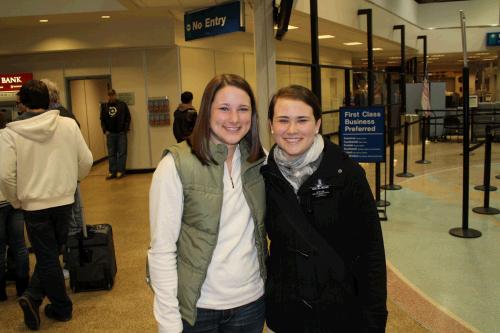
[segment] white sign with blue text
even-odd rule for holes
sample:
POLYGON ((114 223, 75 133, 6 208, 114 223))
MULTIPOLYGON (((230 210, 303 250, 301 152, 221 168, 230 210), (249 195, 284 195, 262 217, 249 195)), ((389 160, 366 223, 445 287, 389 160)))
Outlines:
POLYGON ((383 106, 374 106, 372 107, 346 107, 340 109, 340 140, 342 149, 354 160, 358 162, 385 162, 385 112, 383 106))

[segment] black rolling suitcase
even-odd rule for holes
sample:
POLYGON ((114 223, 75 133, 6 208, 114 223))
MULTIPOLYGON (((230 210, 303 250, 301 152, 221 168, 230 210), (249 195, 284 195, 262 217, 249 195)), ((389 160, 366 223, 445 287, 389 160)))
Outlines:
POLYGON ((66 247, 66 256, 67 266, 70 273, 70 287, 75 292, 101 290, 110 290, 113 286, 115 277, 117 270, 113 238, 112 227, 108 224, 86 225, 83 222, 83 231, 77 234, 69 236, 66 247))
POLYGON ((99 224, 86 226, 87 232, 87 237, 83 237, 82 233, 69 237, 66 248, 67 254, 67 262, 70 275, 70 287, 74 292, 100 290, 110 290, 113 286, 115 277, 117 270, 114 247, 112 229, 111 225, 107 224, 99 224))

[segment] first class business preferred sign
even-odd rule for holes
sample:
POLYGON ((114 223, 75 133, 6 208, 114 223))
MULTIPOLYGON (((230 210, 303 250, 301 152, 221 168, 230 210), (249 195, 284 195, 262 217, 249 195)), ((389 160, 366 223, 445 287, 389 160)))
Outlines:
POLYGON ((185 13, 184 17, 185 39, 186 41, 238 31, 245 31, 243 6, 239 0, 221 5, 210 7, 205 9, 193 11, 185 13))
POLYGON ((342 149, 354 160, 358 162, 385 162, 385 112, 382 106, 376 107, 348 107, 340 109, 340 132, 342 149))

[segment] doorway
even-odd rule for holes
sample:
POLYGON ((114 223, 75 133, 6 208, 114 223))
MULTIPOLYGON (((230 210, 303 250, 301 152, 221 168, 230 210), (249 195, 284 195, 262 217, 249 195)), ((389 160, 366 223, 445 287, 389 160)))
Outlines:
POLYGON ((100 114, 101 104, 107 101, 107 92, 111 87, 111 76, 101 76, 99 77, 89 77, 67 78, 68 104, 77 119, 80 123, 82 134, 87 144, 93 155, 94 161, 98 161, 107 157, 106 142, 105 136, 102 131, 100 121, 100 114))

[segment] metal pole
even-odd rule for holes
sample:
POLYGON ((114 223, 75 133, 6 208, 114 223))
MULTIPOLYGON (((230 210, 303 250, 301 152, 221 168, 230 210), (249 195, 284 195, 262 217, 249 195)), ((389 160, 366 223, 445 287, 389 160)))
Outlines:
POLYGON ((491 130, 490 126, 486 126, 486 135, 485 150, 484 173, 484 187, 485 185, 484 202, 483 207, 477 207, 473 208, 473 211, 480 214, 492 215, 499 214, 500 210, 493 207, 489 207, 490 197, 490 185, 491 163, 491 143, 493 139, 493 135, 491 134, 491 130))
POLYGON ((421 130, 421 160, 416 161, 415 163, 422 164, 429 164, 432 162, 430 161, 425 159, 426 155, 426 140, 427 136, 426 134, 427 122, 431 120, 428 119, 430 118, 425 116, 425 114, 424 114, 421 120, 421 125, 422 123, 421 130))
POLYGON ((407 172, 408 148, 409 125, 408 121, 405 120, 404 125, 404 153, 403 168, 403 173, 399 173, 395 176, 409 178, 415 176, 411 173, 407 172))
POLYGON ((469 91, 469 69, 467 66, 467 54, 466 45, 465 16, 462 10, 460 11, 460 15, 462 31, 463 57, 463 63, 464 63, 462 79, 463 83, 463 131, 463 178, 462 183, 463 187, 462 206, 462 228, 453 228, 449 230, 449 233, 454 236, 464 238, 476 238, 481 236, 481 232, 468 228, 469 186, 469 107, 468 103, 469 91))
POLYGON ((351 104, 351 94, 350 73, 350 69, 345 69, 344 72, 344 76, 345 88, 344 86, 345 92, 345 101, 344 105, 346 106, 350 106, 351 104))
POLYGON ((417 40, 420 39, 424 40, 423 41, 423 78, 425 78, 427 73, 427 36, 425 35, 419 35, 418 37, 417 35, 417 40))
MULTIPOLYGON (((318 28, 318 9, 317 0, 310 0, 310 13, 311 47, 311 58, 312 62, 311 71, 311 85, 313 93, 316 95, 319 101, 320 105, 322 105, 321 100, 321 70, 319 62, 319 51, 318 28)), ((320 132, 322 133, 322 128, 320 128, 320 132)))
MULTIPOLYGON (((388 118, 387 122, 389 146, 389 184, 381 186, 382 189, 389 190, 400 190, 402 187, 399 185, 394 184, 394 128, 392 124, 393 122, 393 111, 391 103, 389 103, 388 108, 388 118)), ((387 93, 390 97, 392 93, 391 89, 392 81, 391 77, 391 73, 386 73, 387 77, 386 78, 387 93)))
MULTIPOLYGON (((373 45, 372 22, 372 9, 358 9, 358 15, 367 15, 367 47, 368 69, 367 77, 368 81, 368 106, 372 106, 374 101, 373 73, 373 45)), ((376 162, 375 173, 375 183, 376 187, 375 191, 376 203, 378 207, 384 207, 390 205, 390 203, 384 200, 380 200, 380 182, 381 184, 380 162, 376 162)))

